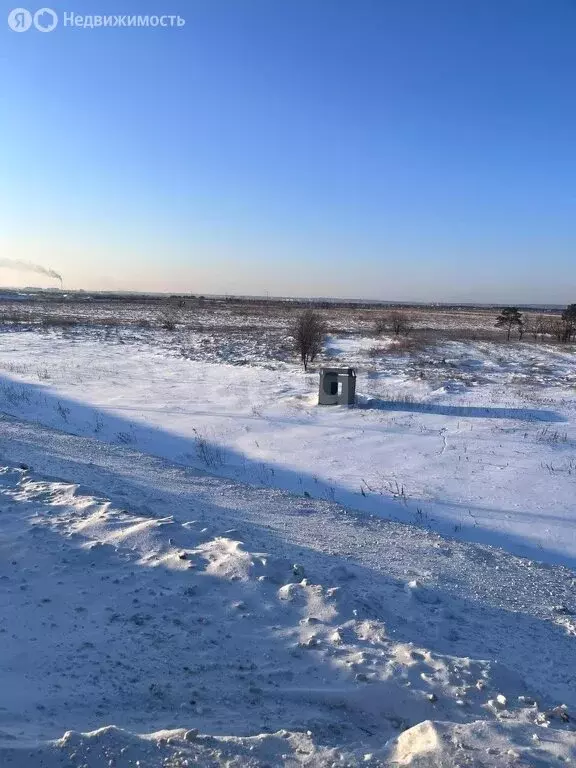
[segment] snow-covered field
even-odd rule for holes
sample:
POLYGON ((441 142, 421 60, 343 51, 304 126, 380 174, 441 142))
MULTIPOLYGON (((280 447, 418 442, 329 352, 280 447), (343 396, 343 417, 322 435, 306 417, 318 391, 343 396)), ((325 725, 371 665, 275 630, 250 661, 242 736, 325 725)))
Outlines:
POLYGON ((292 362, 240 351, 244 365, 214 362, 213 338, 199 330, 176 334, 117 329, 104 335, 79 327, 69 331, 11 331, 0 336, 0 570, 2 609, 0 616, 0 765, 26 766, 345 765, 559 765, 576 761, 571 715, 576 709, 576 355, 569 347, 453 340, 397 349, 393 340, 363 334, 330 336, 325 360, 358 366, 358 408, 317 407, 317 372, 304 373, 292 362))
POLYGON ((487 342, 447 342, 412 353, 389 353, 391 341, 366 337, 331 337, 328 347, 328 360, 358 365, 359 408, 318 408, 317 403, 318 373, 305 373, 293 363, 228 365, 183 357, 179 349, 118 336, 106 341, 75 334, 5 333, 0 351, 0 402, 3 410, 74 434, 96 436, 102 441, 131 445, 139 450, 255 485, 276 487, 340 503, 389 518, 414 522, 459 538, 496 544, 516 553, 576 566, 576 355, 569 349, 530 344, 495 344, 487 342))

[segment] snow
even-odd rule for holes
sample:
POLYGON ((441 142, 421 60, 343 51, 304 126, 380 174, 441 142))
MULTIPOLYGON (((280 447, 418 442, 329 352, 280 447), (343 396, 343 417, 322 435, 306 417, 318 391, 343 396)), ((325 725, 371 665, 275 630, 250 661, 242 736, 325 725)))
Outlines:
POLYGON ((466 384, 463 391, 437 384, 434 362, 385 358, 367 370, 365 338, 336 340, 331 348, 360 363, 361 408, 318 408, 314 403, 316 376, 287 366, 234 366, 187 359, 164 348, 122 338, 105 343, 87 335, 12 333, 2 338, 0 397, 0 654, 4 683, 0 690, 0 764, 19 768, 79 766, 293 765, 558 766, 576 760, 572 715, 576 707, 574 480, 574 368, 570 354, 542 346, 513 345, 508 352, 487 344, 451 344, 433 354, 451 360, 466 384), (531 381, 510 389, 511 378, 523 375, 531 381))
POLYGON ((97 435, 101 440, 130 444, 151 453, 235 479, 334 500, 353 508, 390 518, 419 523, 452 536, 502 546, 515 553, 562 564, 576 564, 576 519, 573 514, 576 464, 576 370, 573 353, 539 345, 503 345, 453 342, 411 357, 384 355, 367 365, 364 352, 375 339, 351 337, 330 340, 329 355, 338 349, 343 358, 359 365, 359 408, 317 408, 317 373, 305 374, 295 366, 229 365, 187 359, 163 348, 133 342, 107 343, 82 337, 10 334, 0 351, 0 368, 7 373, 0 391, 2 409, 76 434, 97 435))

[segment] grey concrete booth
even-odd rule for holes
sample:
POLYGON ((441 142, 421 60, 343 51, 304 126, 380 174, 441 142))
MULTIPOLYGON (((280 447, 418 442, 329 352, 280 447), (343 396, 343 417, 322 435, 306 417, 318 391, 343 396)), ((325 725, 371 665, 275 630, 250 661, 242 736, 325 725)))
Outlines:
POLYGON ((356 381, 356 372, 354 368, 322 368, 320 372, 319 405, 351 405, 355 403, 356 381))

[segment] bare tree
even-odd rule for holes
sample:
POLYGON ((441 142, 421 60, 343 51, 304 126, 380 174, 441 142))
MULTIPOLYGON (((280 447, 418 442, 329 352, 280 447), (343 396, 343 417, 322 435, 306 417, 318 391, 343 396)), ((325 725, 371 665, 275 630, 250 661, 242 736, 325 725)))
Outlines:
POLYGON ((558 329, 562 322, 558 320, 559 319, 552 316, 542 316, 541 323, 541 331, 540 336, 542 340, 545 336, 558 337, 558 329))
POLYGON ((523 336, 526 330, 526 325, 523 319, 520 323, 518 326, 519 341, 522 341, 523 336))
POLYGON ((537 341, 539 336, 538 318, 532 314, 525 316, 524 321, 524 331, 533 337, 534 341, 537 341))
POLYGON ((523 326, 523 317, 521 312, 515 307, 503 308, 494 325, 497 327, 503 327, 507 329, 507 340, 510 341, 511 330, 515 325, 520 330, 523 326))
POLYGON ((389 319, 390 328, 395 335, 408 335, 412 330, 412 326, 411 317, 406 313, 398 311, 390 312, 389 319))
POLYGON ((374 331, 376 335, 380 335, 387 331, 388 327, 388 323, 387 316, 377 316, 374 322, 374 331))
POLYGON ((411 317, 407 313, 395 310, 385 315, 379 317, 375 320, 374 327, 376 333, 381 334, 387 330, 397 336, 402 335, 408 335, 412 329, 412 324, 411 317))
POLYGON ((569 305, 560 317, 557 315, 540 315, 527 324, 529 331, 533 336, 535 340, 549 336, 562 343, 568 343, 576 337, 576 305, 569 305))
POLYGON ((564 322, 560 318, 555 317, 550 319, 547 326, 547 332, 557 340, 557 341, 562 342, 564 339, 565 331, 564 322))
POLYGON ((543 340, 546 335, 558 336, 561 331, 558 319, 550 316, 529 314, 524 316, 524 331, 532 336, 534 341, 543 340))
POLYGON ((570 343, 576 336, 576 305, 569 305, 560 317, 556 316, 543 317, 542 330, 541 336, 547 335, 551 336, 561 343, 570 343))
POLYGON ((298 316, 294 325, 293 332, 295 350, 299 355, 305 370, 307 370, 308 364, 313 361, 322 350, 324 343, 326 332, 326 327, 320 315, 312 309, 308 309, 298 316))

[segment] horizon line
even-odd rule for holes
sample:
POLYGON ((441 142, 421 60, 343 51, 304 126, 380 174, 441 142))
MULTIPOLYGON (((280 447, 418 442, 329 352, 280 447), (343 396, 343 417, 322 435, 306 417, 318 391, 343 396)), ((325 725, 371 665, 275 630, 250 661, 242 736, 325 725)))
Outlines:
POLYGON ((0 299, 2 291, 17 294, 29 293, 52 294, 58 295, 75 294, 89 295, 94 294, 120 296, 126 295, 160 297, 189 298, 203 298, 227 300, 235 299, 246 300, 318 302, 371 304, 379 305, 416 306, 428 307, 433 306, 449 306, 477 308, 495 308, 503 306, 514 306, 520 308, 549 308, 553 309, 566 307, 567 303, 525 302, 463 301, 455 300, 435 300, 425 301, 419 300, 375 299, 356 297, 303 296, 287 295, 215 293, 191 292, 156 291, 129 289, 118 290, 73 288, 67 289, 55 287, 49 288, 30 286, 23 287, 5 286, 0 286, 0 299))

